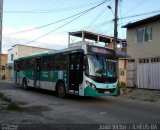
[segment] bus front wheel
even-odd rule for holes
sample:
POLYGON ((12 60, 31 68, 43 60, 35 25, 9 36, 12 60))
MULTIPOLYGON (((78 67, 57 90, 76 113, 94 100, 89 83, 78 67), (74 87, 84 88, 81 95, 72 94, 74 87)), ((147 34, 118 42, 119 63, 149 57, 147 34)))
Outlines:
POLYGON ((23 79, 22 84, 23 89, 27 89, 27 80, 25 79, 23 79))
POLYGON ((66 91, 64 83, 58 83, 57 87, 56 91, 57 89, 57 93, 58 97, 63 98, 66 96, 66 91))

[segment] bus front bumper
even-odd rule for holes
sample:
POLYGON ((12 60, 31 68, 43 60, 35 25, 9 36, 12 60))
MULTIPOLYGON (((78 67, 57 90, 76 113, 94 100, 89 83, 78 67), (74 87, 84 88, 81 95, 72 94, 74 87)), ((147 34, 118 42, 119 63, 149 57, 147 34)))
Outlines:
POLYGON ((114 88, 106 89, 93 89, 92 87, 88 86, 84 89, 84 96, 117 96, 118 94, 118 87, 114 88))

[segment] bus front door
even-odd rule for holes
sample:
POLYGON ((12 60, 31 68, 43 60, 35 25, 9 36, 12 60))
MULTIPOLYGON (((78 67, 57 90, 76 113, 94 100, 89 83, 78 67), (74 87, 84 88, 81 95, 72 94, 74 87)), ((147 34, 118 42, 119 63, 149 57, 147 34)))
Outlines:
POLYGON ((40 87, 40 78, 41 64, 41 58, 39 58, 35 60, 35 73, 34 82, 34 86, 38 88, 40 87))
POLYGON ((73 53, 69 55, 69 92, 73 92, 77 94, 79 93, 79 85, 82 84, 83 80, 83 53, 77 52, 79 53, 73 53))

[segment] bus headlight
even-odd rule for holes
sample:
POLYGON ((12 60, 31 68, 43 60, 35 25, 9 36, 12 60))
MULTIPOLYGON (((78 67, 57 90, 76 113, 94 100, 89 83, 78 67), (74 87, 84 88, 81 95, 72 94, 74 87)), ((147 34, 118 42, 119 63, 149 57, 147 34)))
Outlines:
POLYGON ((86 85, 92 87, 94 89, 96 89, 96 86, 93 84, 87 81, 86 80, 86 85))
POLYGON ((96 89, 96 86, 92 84, 91 83, 91 87, 94 89, 96 89))

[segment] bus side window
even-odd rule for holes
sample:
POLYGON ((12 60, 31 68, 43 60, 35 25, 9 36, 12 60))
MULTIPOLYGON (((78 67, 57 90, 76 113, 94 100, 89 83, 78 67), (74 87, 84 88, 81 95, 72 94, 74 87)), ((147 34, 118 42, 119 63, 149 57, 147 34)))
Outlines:
POLYGON ((27 59, 24 59, 20 61, 20 70, 26 70, 27 68, 27 59))
POLYGON ((14 70, 17 71, 17 61, 15 59, 14 64, 14 70))
POLYGON ((42 70, 44 71, 48 70, 48 63, 49 59, 48 56, 43 56, 42 61, 42 70))
POLYGON ((60 70, 58 69, 63 70, 67 69, 67 55, 63 54, 57 54, 56 56, 55 54, 54 63, 54 69, 60 70))
POLYGON ((39 59, 35 59, 36 69, 37 72, 40 72, 41 70, 41 58, 37 58, 39 59))
POLYGON ((36 71, 39 72, 40 72, 40 66, 37 62, 36 67, 36 71))
POLYGON ((16 61, 15 59, 14 64, 14 70, 18 72, 20 71, 20 61, 16 61))
POLYGON ((51 55, 47 58, 49 58, 48 61, 47 66, 48 70, 52 70, 53 68, 53 60, 54 56, 52 55, 51 55))
POLYGON ((27 65, 26 69, 29 70, 33 70, 34 69, 34 65, 35 59, 28 59, 27 61, 27 65))
POLYGON ((51 70, 53 67, 53 56, 51 55, 47 55, 49 56, 44 56, 42 59, 42 68, 41 69, 46 71, 47 70, 51 70))
POLYGON ((84 55, 83 64, 83 70, 86 70, 88 64, 87 57, 88 56, 84 55))
POLYGON ((20 61, 17 61, 17 72, 21 71, 20 70, 20 61))

